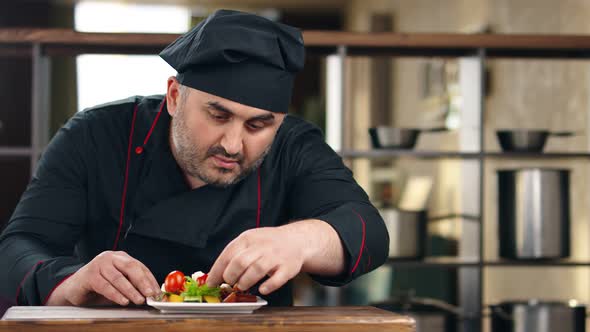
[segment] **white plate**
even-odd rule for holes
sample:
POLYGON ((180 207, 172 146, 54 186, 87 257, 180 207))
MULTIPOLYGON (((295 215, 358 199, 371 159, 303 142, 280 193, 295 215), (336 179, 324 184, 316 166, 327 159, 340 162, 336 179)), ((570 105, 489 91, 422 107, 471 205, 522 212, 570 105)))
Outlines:
POLYGON ((261 307, 267 305, 267 301, 257 296, 257 302, 224 303, 209 303, 187 302, 169 302, 155 301, 149 298, 147 300, 148 305, 158 309, 162 313, 201 313, 208 314, 219 313, 248 314, 261 307))

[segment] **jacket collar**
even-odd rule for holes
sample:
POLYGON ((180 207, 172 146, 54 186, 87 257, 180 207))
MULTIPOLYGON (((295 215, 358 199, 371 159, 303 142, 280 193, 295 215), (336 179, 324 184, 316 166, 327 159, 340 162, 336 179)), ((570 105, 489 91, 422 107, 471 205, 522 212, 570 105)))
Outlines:
POLYGON ((142 154, 133 153, 130 164, 130 179, 134 180, 133 186, 134 190, 129 191, 127 210, 126 215, 130 222, 126 222, 127 228, 131 223, 130 233, 181 243, 185 245, 200 248, 206 245, 207 237, 223 211, 226 201, 230 198, 233 188, 217 188, 208 185, 192 190, 188 184, 170 149, 169 138, 171 117, 164 106, 147 143, 143 145, 145 138, 149 131, 164 99, 157 102, 151 99, 140 103, 137 116, 137 122, 133 139, 133 149, 138 146, 143 146, 142 154))

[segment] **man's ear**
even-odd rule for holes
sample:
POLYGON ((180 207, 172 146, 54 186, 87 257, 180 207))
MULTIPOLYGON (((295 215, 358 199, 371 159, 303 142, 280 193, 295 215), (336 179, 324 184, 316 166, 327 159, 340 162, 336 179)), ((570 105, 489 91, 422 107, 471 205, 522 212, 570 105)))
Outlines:
POLYGON ((179 104, 180 104, 181 100, 180 101, 181 96, 180 91, 180 84, 175 76, 170 76, 167 81, 167 92, 166 96, 167 108, 169 114, 173 117, 175 114, 179 104))

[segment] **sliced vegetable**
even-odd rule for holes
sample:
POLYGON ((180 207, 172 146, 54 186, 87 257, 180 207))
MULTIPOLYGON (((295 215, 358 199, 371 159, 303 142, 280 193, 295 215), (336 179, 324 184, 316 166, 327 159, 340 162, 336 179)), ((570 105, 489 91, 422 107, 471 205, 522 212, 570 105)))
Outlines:
POLYGON ((257 296, 251 294, 241 293, 237 293, 237 302, 257 302, 257 296))
POLYGON ((174 294, 168 294, 167 297, 167 301, 170 302, 184 302, 184 300, 182 296, 174 294))
POLYGON ((219 303, 221 302, 219 297, 212 296, 208 295, 204 295, 206 296, 203 296, 203 300, 208 303, 219 303))
POLYGON ((254 295, 236 292, 231 292, 223 301, 224 303, 245 302, 257 302, 257 297, 254 295))
POLYGON ((233 292, 223 299, 224 304, 225 303, 232 303, 237 302, 237 297, 235 292, 233 292))
POLYGON ((184 296, 184 301, 187 302, 203 302, 203 297, 201 296, 184 296))

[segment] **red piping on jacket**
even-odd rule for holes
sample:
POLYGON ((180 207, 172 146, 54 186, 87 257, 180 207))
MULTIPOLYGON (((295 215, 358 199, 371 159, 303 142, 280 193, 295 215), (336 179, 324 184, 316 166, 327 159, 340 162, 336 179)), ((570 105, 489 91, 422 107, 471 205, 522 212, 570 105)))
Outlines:
POLYGON ((260 224, 261 214, 261 185, 260 168, 258 168, 257 173, 257 211, 256 224, 256 228, 259 228, 260 224))
POLYGON ((164 100, 161 104, 160 108, 150 128, 144 140, 143 145, 144 146, 146 145, 156 125, 164 107, 165 103, 166 100, 164 98, 164 100))
POLYGON ((350 273, 354 273, 357 268, 363 253, 364 248, 365 244, 365 238, 366 236, 365 231, 366 225, 364 220, 360 214, 359 214, 354 210, 352 211, 358 216, 362 223, 362 239, 361 246, 360 248, 358 257, 355 264, 350 273))
POLYGON ((125 171, 124 183, 121 202, 120 213, 119 224, 116 236, 112 250, 116 250, 124 220, 124 212, 126 200, 126 195, 128 183, 128 177, 130 160, 133 135, 138 107, 138 105, 135 105, 129 137, 127 156, 125 171))
POLYGON ((39 265, 43 263, 43 261, 39 261, 35 264, 34 264, 32 268, 28 271, 27 272, 21 281, 17 289, 15 299, 15 303, 19 304, 18 303, 18 297, 20 293, 22 287, 25 281, 31 272, 39 265))
MULTIPOLYGON (((116 236, 112 251, 113 250, 116 250, 124 220, 124 213, 126 200, 126 196, 128 184, 129 168, 131 154, 131 150, 133 139, 133 135, 138 107, 136 103, 134 110, 130 132, 129 139, 126 164, 123 190, 121 202, 119 225, 116 236)), ((162 111, 166 101, 165 97, 162 102, 159 110, 156 116, 153 121, 151 126, 143 142, 143 146, 137 146, 135 150, 136 154, 141 154, 145 145, 146 145, 157 123, 162 111)))

